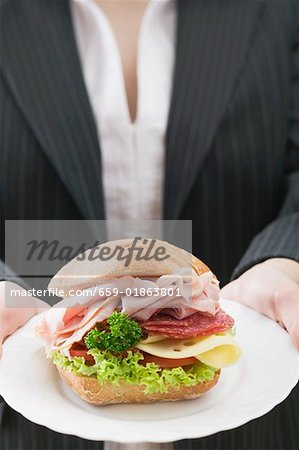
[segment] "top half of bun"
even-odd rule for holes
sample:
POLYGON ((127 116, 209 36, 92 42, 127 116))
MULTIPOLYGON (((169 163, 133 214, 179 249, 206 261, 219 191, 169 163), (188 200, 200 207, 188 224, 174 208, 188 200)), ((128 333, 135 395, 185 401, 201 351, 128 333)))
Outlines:
MULTIPOLYGON (((148 260, 136 260, 137 251, 132 253, 132 259, 126 268, 124 260, 120 260, 115 256, 108 260, 104 260, 96 257, 102 247, 108 247, 112 253, 119 245, 126 253, 132 245, 134 239, 123 239, 104 243, 93 249, 88 250, 82 254, 84 258, 75 258, 62 267, 59 271, 52 279, 47 288, 64 291, 64 296, 68 296, 70 289, 82 289, 90 287, 109 279, 123 276, 148 277, 158 277, 164 275, 169 275, 183 268, 190 268, 190 272, 199 275, 210 270, 205 264, 190 253, 165 241, 156 240, 151 252, 151 256, 159 246, 165 248, 165 255, 169 255, 168 259, 160 260, 156 258, 148 260), (93 258, 89 259, 92 250, 93 250, 93 258)), ((152 239, 138 241, 138 247, 143 248, 144 254, 152 243, 152 239)))

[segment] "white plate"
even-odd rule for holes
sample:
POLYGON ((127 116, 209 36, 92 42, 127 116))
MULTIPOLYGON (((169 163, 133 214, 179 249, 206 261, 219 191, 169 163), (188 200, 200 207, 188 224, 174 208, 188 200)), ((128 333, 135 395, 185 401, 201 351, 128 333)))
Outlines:
POLYGON ((0 369, 0 393, 9 405, 28 419, 58 432, 74 435, 93 440, 108 440, 126 443, 141 442, 166 442, 189 438, 199 438, 221 431, 237 427, 268 412, 276 405, 285 399, 298 381, 299 367, 299 358, 289 336, 279 325, 258 313, 239 304, 226 300, 222 300, 223 308, 235 318, 237 325, 237 338, 242 348, 243 354, 238 364, 228 369, 223 370, 219 382, 216 387, 202 397, 193 400, 147 405, 113 405, 101 407, 92 406, 82 401, 61 381, 55 368, 50 361, 46 359, 41 343, 34 335, 34 328, 39 318, 35 317, 5 342, 0 369))

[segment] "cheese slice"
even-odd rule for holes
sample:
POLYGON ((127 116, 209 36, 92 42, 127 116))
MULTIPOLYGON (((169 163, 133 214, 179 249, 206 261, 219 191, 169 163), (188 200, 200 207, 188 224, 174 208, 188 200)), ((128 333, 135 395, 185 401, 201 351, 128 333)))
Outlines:
POLYGON ((153 335, 149 334, 146 338, 141 340, 140 343, 141 344, 148 344, 162 341, 167 339, 166 337, 159 335, 153 335))
POLYGON ((221 345, 201 354, 195 356, 197 359, 205 364, 215 368, 225 368, 230 366, 234 364, 241 356, 241 352, 239 346, 229 344, 231 345, 221 345))
POLYGON ((214 335, 206 337, 178 339, 167 339, 162 341, 150 343, 139 343, 136 347, 141 350, 155 356, 173 359, 177 359, 190 357, 194 357, 206 364, 218 368, 222 368, 233 364, 240 358, 240 350, 233 336, 229 334, 214 335))

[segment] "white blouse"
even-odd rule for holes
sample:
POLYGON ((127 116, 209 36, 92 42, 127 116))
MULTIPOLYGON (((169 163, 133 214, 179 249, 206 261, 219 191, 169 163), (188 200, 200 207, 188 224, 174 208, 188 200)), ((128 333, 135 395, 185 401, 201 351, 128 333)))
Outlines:
POLYGON ((175 48, 176 10, 174 0, 151 0, 145 11, 140 28, 137 59, 137 74, 138 92, 136 121, 132 123, 130 118, 121 59, 117 43, 109 21, 99 5, 94 0, 72 0, 71 6, 76 37, 86 85, 97 126, 101 149, 103 182, 106 214, 106 219, 121 220, 149 220, 162 218, 162 211, 165 147, 164 143, 171 95, 175 48))

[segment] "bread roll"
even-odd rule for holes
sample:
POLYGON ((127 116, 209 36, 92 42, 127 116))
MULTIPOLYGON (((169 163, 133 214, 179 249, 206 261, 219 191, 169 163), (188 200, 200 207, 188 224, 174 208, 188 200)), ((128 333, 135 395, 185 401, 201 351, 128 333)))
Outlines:
MULTIPOLYGON (((49 289, 60 289, 64 291, 64 297, 70 296, 70 290, 82 289, 97 285, 107 280, 123 276, 144 277, 149 278, 172 274, 182 269, 190 268, 190 274, 199 276, 211 270, 204 263, 188 252, 164 241, 156 240, 150 253, 152 256, 159 247, 163 247, 168 258, 161 261, 157 258, 146 260, 136 258, 137 252, 132 252, 132 259, 126 268, 124 260, 120 260, 116 254, 106 261, 96 256, 104 246, 113 254, 118 247, 123 248, 126 254, 133 243, 134 239, 125 239, 102 244, 94 249, 90 249, 83 254, 84 258, 75 258, 67 264, 54 276, 49 285, 49 289), (93 259, 88 259, 92 251, 93 259)), ((216 372, 212 380, 199 383, 194 386, 182 386, 177 390, 170 386, 167 393, 145 394, 143 385, 130 384, 123 381, 117 385, 109 382, 101 383, 94 377, 83 376, 71 371, 69 373, 65 368, 57 367, 59 373, 63 380, 67 382, 76 394, 84 400, 95 405, 101 405, 117 403, 148 403, 162 401, 171 401, 196 398, 209 390, 219 381, 220 370, 216 372)), ((143 248, 143 256, 152 244, 152 238, 146 241, 142 240, 138 241, 138 248, 143 248)), ((216 284, 218 279, 214 276, 216 284)))
MULTIPOLYGON (((144 260, 136 260, 137 251, 133 253, 133 257, 128 267, 125 267, 124 260, 119 260, 116 255, 112 258, 105 261, 96 257, 104 246, 109 248, 111 252, 115 251, 117 246, 121 246, 127 252, 128 248, 132 246, 133 239, 123 239, 104 243, 94 249, 90 249, 84 252, 84 260, 80 260, 76 258, 67 263, 52 279, 48 287, 50 289, 63 290, 67 297, 70 289, 82 289, 97 285, 99 283, 109 279, 124 276, 147 277, 159 277, 163 275, 169 275, 183 268, 190 268, 190 274, 194 272, 199 275, 210 270, 205 264, 190 253, 165 241, 156 240, 155 244, 151 252, 152 255, 159 247, 165 248, 165 253, 170 256, 162 262, 156 259, 144 260), (87 259, 93 251, 93 260, 87 259)), ((152 239, 148 239, 145 244, 142 240, 138 242, 138 247, 142 247, 144 254, 151 244, 152 239)))
POLYGON ((182 386, 177 390, 170 386, 168 393, 160 393, 148 394, 144 393, 144 386, 131 384, 125 382, 121 382, 117 385, 109 383, 105 383, 101 384, 96 378, 78 375, 73 372, 68 372, 66 369, 58 367, 59 374, 62 378, 73 390, 79 397, 88 402, 95 405, 103 405, 119 403, 149 403, 163 401, 173 401, 187 399, 192 399, 198 397, 208 391, 219 381, 220 370, 216 372, 214 378, 211 380, 199 383, 194 386, 182 386))

